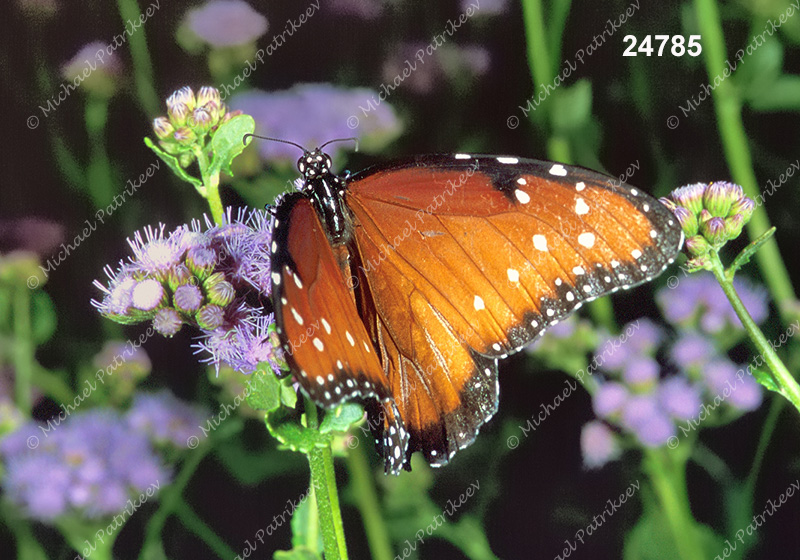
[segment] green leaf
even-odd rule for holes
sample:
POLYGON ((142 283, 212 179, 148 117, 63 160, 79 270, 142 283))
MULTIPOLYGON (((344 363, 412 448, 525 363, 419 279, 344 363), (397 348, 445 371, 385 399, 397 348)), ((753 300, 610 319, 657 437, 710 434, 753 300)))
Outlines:
MULTIPOLYGON (((281 402, 286 406, 290 408, 295 408, 298 400, 298 395, 290 381, 281 385, 281 402)), ((287 378, 291 380, 291 377, 287 378)))
POLYGON ((305 550, 318 554, 322 554, 324 550, 322 535, 319 524, 319 519, 315 494, 310 489, 294 503, 300 502, 291 519, 292 539, 293 550, 305 550))
POLYGON ((214 133, 211 140, 211 149, 213 153, 213 159, 209 165, 208 175, 214 175, 222 171, 229 175, 233 175, 230 168, 232 160, 246 148, 242 140, 246 134, 252 134, 255 129, 254 119, 249 115, 239 115, 222 124, 214 133))
POLYGON ((203 184, 201 180, 188 174, 184 168, 180 166, 179 159, 175 156, 167 153, 153 143, 150 138, 146 137, 144 139, 144 143, 160 157, 172 170, 178 177, 191 184, 196 188, 202 188, 203 184))
POLYGON ((49 295, 42 290, 33 292, 31 301, 32 331, 32 338, 35 345, 39 346, 48 341, 56 330, 57 322, 57 316, 53 302, 49 295))
MULTIPOLYGON (((667 520, 659 509, 651 508, 649 512, 644 514, 625 538, 623 553, 623 560, 661 560, 667 558, 682 558, 676 546, 673 535, 667 520)), ((697 540, 701 545, 702 551, 699 556, 705 558, 713 558, 724 546, 723 540, 705 525, 694 524, 687 527, 697 532, 697 540)))
POLYGON ((322 560, 321 556, 310 549, 303 547, 299 547, 288 551, 276 551, 273 557, 276 560, 322 560))
POLYGON ((331 438, 330 434, 322 434, 316 430, 303 426, 296 415, 291 415, 284 409, 278 409, 277 411, 267 414, 265 420, 268 429, 273 436, 287 449, 308 454, 314 447, 325 447, 329 445, 331 438))
POLYGON ((750 368, 753 376, 759 383, 767 389, 785 396, 785 395, 782 389, 776 382, 772 374, 767 371, 754 368, 750 368))
POLYGON ((786 111, 800 111, 800 76, 792 75, 783 75, 772 83, 770 88, 764 91, 758 96, 751 99, 750 104, 753 109, 757 111, 769 112, 786 111))
POLYGON ((361 420, 364 414, 364 410, 362 406, 356 403, 350 402, 342 404, 335 409, 327 412, 320 426, 320 433, 326 433, 335 431, 340 432, 344 432, 348 430, 351 425, 361 420))
POLYGON ((282 386, 282 381, 278 380, 272 371, 267 369, 262 369, 261 363, 258 370, 252 374, 248 380, 247 385, 249 390, 246 399, 249 406, 255 410, 270 412, 279 408, 281 404, 282 386))
POLYGON ((592 90, 591 83, 586 80, 580 80, 570 87, 562 87, 560 92, 554 96, 552 107, 552 122, 554 130, 562 133, 567 131, 579 129, 590 122, 592 99, 592 90))
POLYGON ((726 271, 726 277, 732 280, 734 275, 743 265, 747 264, 754 253, 775 234, 776 228, 772 227, 744 248, 734 260, 733 262, 726 271))

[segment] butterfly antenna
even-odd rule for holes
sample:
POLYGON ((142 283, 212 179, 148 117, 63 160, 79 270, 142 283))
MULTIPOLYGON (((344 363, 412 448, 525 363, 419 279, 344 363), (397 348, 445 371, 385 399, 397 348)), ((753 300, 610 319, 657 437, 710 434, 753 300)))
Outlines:
POLYGON ((355 151, 358 152, 358 138, 354 137, 347 137, 345 138, 339 138, 330 140, 319 146, 320 150, 331 143, 338 142, 353 141, 355 145, 355 151))
POLYGON ((262 136, 254 134, 248 133, 243 136, 243 143, 247 144, 246 143, 248 138, 251 137, 258 138, 264 140, 273 141, 287 144, 292 145, 307 153, 307 151, 304 147, 294 142, 276 138, 262 136))

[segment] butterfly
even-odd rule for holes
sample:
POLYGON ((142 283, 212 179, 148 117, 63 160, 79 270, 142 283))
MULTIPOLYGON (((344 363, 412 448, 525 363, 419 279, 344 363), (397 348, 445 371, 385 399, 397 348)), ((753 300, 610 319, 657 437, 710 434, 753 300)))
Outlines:
POLYGON ((562 164, 515 157, 460 154, 418 156, 343 177, 333 174, 331 158, 319 148, 304 152, 297 165, 302 178, 301 191, 284 195, 275 206, 271 259, 272 297, 277 329, 290 368, 305 393, 319 406, 330 409, 350 399, 363 399, 387 474, 410 468, 410 454, 419 450, 434 467, 446 464, 457 451, 468 446, 497 410, 499 401, 498 360, 525 347, 546 329, 596 297, 647 282, 673 262, 684 237, 671 212, 648 194, 597 172, 562 164))

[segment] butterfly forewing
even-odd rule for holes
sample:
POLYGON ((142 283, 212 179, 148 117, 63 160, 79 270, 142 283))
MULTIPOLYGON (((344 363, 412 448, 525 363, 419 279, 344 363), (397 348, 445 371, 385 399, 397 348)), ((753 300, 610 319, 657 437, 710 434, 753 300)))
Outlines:
POLYGON ((638 284, 660 273, 676 254, 683 237, 667 210, 651 197, 600 174, 563 165, 512 158, 431 156, 352 177, 345 199, 354 223, 351 249, 370 305, 362 304, 362 315, 381 354, 397 406, 412 435, 411 449, 423 449, 431 462, 442 462, 473 439, 479 427, 496 410, 496 368, 490 357, 503 357, 530 342, 547 326, 556 323, 583 303, 606 293, 638 284))

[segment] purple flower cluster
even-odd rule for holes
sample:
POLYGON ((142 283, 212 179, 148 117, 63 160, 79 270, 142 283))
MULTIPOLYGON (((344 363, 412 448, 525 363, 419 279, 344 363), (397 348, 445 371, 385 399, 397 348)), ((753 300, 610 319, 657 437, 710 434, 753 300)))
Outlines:
MULTIPOLYGON (((673 325, 686 329, 696 329, 704 333, 712 335, 728 331, 732 328, 742 330, 742 324, 720 286, 711 273, 702 272, 681 278, 674 288, 665 288, 659 291, 656 298, 664 316, 673 325)), ((758 325, 768 317, 767 292, 762 289, 737 276, 734 280, 734 288, 751 316, 758 325)))
POLYGON ((229 210, 223 225, 215 226, 207 219, 205 232, 198 221, 180 227, 166 235, 163 225, 136 233, 130 245, 134 255, 126 262, 121 262, 116 271, 107 266, 108 286, 95 281, 95 285, 104 293, 102 300, 92 302, 104 316, 123 324, 128 324, 150 321, 154 330, 165 336, 175 335, 185 323, 197 326, 203 333, 197 348, 210 354, 206 361, 218 367, 223 362, 237 370, 247 373, 254 371, 259 362, 267 362, 277 372, 283 363, 272 316, 258 302, 269 298, 271 289, 270 268, 271 219, 264 211, 253 210, 248 213, 241 212, 233 219, 229 210))
MULTIPOLYGON (((697 418, 705 403, 714 403, 713 409, 722 404, 727 410, 743 412, 755 409, 761 404, 761 389, 758 383, 725 357, 721 357, 713 342, 705 336, 695 331, 684 331, 671 345, 667 353, 671 362, 679 368, 679 374, 662 376, 662 367, 655 357, 665 337, 663 331, 649 319, 640 319, 625 326, 622 330, 632 335, 612 346, 607 343, 599 346, 595 361, 601 364, 604 374, 593 396, 593 409, 598 418, 585 426, 581 438, 585 466, 595 468, 619 457, 621 445, 619 440, 625 433, 633 436, 640 446, 655 448, 667 444, 677 433, 678 426, 697 418), (613 348, 613 352, 599 350, 604 348, 613 348)), ((695 296, 695 307, 700 298, 695 296)))
MULTIPOLYGON (((297 85, 287 91, 267 92, 255 90, 233 96, 229 105, 255 118, 257 133, 280 139, 289 140, 311 149, 335 138, 358 137, 359 149, 368 152, 379 151, 398 136, 402 129, 402 125, 391 106, 385 101, 379 101, 377 92, 365 88, 353 89, 340 88, 326 83, 297 85)), ((275 142, 261 142, 258 147, 264 160, 283 160, 294 163, 300 155, 295 147, 275 142)), ((329 145, 332 158, 340 149, 353 147, 342 143, 329 145)))
POLYGON ((128 500, 139 495, 154 484, 158 485, 169 482, 170 473, 153 449, 145 434, 134 429, 116 412, 109 410, 94 410, 73 415, 67 421, 48 433, 34 423, 27 424, 0 441, 0 454, 6 470, 3 485, 6 496, 30 517, 47 522, 66 514, 75 514, 88 519, 98 519, 117 514, 123 510, 128 500))
POLYGON ((710 184, 700 183, 687 185, 672 191, 669 198, 660 198, 661 202, 674 213, 686 237, 685 249, 692 258, 687 263, 691 269, 709 269, 710 263, 707 257, 710 251, 717 251, 728 241, 739 236, 744 226, 750 219, 755 208, 755 203, 745 196, 741 186, 727 182, 715 182, 710 184))
POLYGON ((198 38, 214 47, 229 47, 247 44, 253 42, 266 33, 268 27, 268 23, 265 17, 256 11, 246 2, 242 0, 212 0, 199 7, 191 9, 186 16, 186 25, 198 38))
POLYGON ((126 416, 128 424, 138 432, 147 434, 156 445, 170 445, 176 448, 182 448, 186 446, 187 441, 196 431, 197 427, 203 423, 208 415, 206 411, 199 408, 177 398, 168 390, 164 390, 157 393, 141 393, 137 394, 131 407, 126 416))

